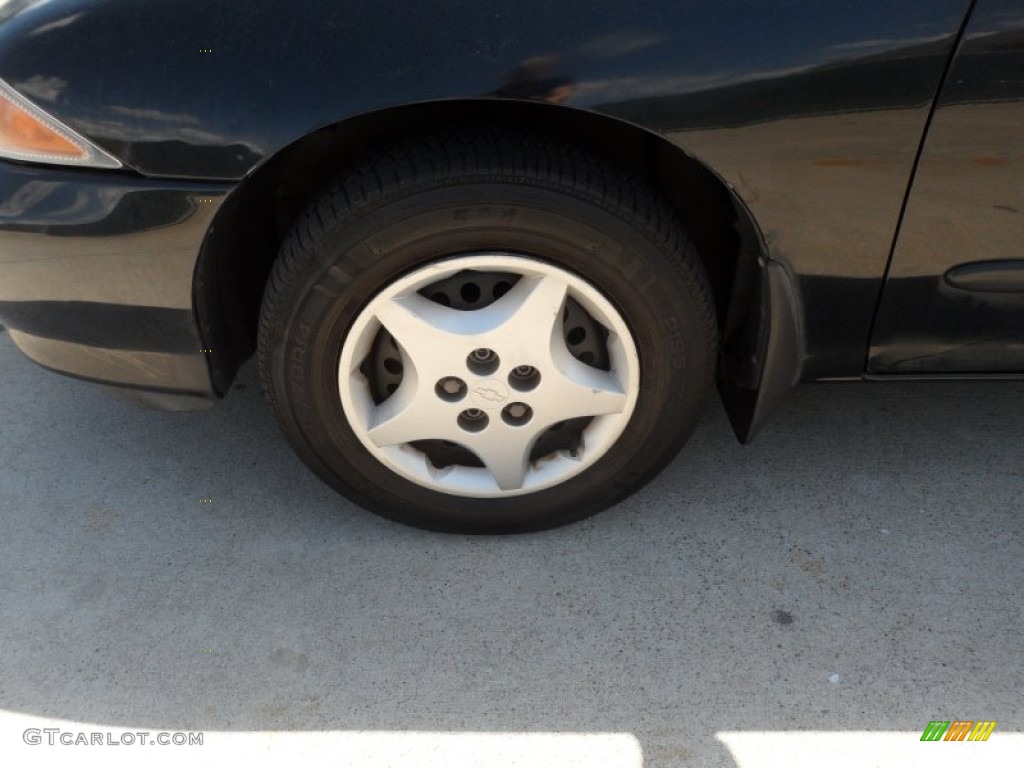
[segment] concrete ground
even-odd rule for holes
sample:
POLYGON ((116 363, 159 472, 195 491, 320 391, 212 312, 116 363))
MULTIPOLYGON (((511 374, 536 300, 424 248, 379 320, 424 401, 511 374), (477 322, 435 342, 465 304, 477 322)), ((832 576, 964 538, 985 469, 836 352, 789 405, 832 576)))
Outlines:
POLYGON ((524 537, 476 538, 424 533, 383 521, 332 494, 291 454, 262 399, 251 363, 224 404, 198 415, 149 412, 116 403, 97 388, 46 372, 24 359, 0 332, 0 752, 9 766, 64 759, 69 763, 219 764, 244 756, 248 763, 358 766, 574 766, 624 768, 665 766, 1018 765, 1024 750, 1024 602, 1024 384, 1011 382, 808 386, 797 389, 752 447, 738 446, 717 403, 677 460, 645 490, 613 509, 574 527, 524 537), (137 732, 205 732, 203 747, 60 746, 60 737, 137 732), (923 743, 918 739, 929 720, 998 720, 988 743, 923 743), (39 729, 42 745, 25 744, 30 728, 39 729), (42 728, 58 728, 54 747, 42 728))

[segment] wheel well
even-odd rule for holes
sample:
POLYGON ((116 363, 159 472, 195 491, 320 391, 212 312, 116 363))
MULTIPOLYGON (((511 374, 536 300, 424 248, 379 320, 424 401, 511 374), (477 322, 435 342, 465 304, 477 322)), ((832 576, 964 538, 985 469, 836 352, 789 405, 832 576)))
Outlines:
POLYGON ((762 254, 760 235, 745 209, 717 176, 666 138, 617 119, 575 109, 530 102, 491 99, 435 102, 398 107, 358 116, 317 131, 286 147, 243 180, 221 207, 203 245, 196 267, 194 285, 196 313, 205 346, 210 348, 211 373, 216 391, 225 395, 238 368, 255 350, 258 318, 264 286, 281 243, 304 207, 342 172, 377 147, 398 141, 410 135, 469 122, 491 121, 537 127, 577 144, 582 141, 655 187, 663 195, 693 239, 713 288, 718 322, 726 341, 730 303, 752 291, 757 269, 747 265, 762 254))

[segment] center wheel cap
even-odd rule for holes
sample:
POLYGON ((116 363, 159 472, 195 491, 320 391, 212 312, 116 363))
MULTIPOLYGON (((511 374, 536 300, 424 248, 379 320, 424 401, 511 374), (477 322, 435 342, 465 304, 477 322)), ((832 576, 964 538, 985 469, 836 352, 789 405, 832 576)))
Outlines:
POLYGON ((476 407, 485 410, 491 410, 501 408, 511 397, 508 386, 496 379, 486 379, 475 382, 470 389, 470 399, 476 407))

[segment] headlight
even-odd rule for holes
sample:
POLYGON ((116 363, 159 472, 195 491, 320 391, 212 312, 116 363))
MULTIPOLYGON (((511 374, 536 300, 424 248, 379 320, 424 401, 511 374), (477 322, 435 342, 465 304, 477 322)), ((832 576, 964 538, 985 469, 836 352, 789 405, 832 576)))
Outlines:
POLYGON ((65 165, 85 166, 97 168, 119 168, 123 165, 116 159, 46 113, 0 79, 0 157, 23 161, 65 165))

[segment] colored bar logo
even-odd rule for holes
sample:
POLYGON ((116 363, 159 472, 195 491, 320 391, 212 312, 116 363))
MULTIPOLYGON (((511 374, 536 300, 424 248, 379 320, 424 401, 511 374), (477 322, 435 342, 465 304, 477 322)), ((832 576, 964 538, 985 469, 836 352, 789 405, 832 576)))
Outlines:
POLYGON ((930 721, 919 740, 924 741, 987 741, 997 725, 997 721, 930 721))

